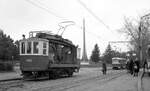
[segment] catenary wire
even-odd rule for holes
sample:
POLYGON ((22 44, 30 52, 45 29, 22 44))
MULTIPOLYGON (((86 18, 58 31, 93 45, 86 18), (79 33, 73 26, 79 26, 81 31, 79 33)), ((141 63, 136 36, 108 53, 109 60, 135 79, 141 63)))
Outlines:
POLYGON ((102 24, 109 30, 113 33, 114 33, 110 28, 110 27, 103 22, 92 10, 87 7, 85 3, 84 4, 81 0, 77 0, 77 2, 87 10, 92 16, 102 24))
POLYGON ((34 6, 39 8, 54 16, 58 18, 65 18, 63 17, 62 17, 56 14, 45 7, 43 7, 41 6, 39 0, 38 2, 39 4, 36 3, 30 0, 24 0, 26 1, 34 6))

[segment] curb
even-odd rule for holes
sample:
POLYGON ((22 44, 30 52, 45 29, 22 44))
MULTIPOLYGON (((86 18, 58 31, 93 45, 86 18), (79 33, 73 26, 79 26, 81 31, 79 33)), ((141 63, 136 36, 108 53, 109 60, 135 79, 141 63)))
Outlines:
POLYGON ((142 72, 138 78, 138 87, 137 91, 143 91, 142 84, 142 79, 145 73, 142 71, 142 72))

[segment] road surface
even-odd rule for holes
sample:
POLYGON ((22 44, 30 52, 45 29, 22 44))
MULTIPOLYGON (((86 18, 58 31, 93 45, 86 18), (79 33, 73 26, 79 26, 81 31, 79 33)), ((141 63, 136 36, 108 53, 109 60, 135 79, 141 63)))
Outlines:
POLYGON ((21 81, 9 83, 3 84, 5 83, 1 83, 0 87, 0 91, 2 90, 3 91, 99 91, 97 90, 102 91, 137 91, 137 77, 134 77, 129 74, 126 73, 126 71, 120 70, 109 70, 106 75, 103 75, 101 71, 101 69, 97 68, 81 68, 79 73, 75 73, 73 77, 65 78, 61 78, 49 80, 31 81, 21 81))

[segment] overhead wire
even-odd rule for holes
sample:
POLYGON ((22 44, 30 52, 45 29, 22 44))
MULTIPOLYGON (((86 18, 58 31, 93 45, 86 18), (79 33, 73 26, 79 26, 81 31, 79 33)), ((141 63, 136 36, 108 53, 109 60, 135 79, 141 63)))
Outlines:
MULTIPOLYGON (((29 1, 31 4, 38 6, 39 8, 46 10, 48 12, 50 11, 48 9, 46 9, 47 8, 46 5, 45 5, 38 0, 35 1, 38 2, 39 4, 34 3, 33 1, 30 0, 26 0, 26 1, 29 1), (45 6, 43 7, 41 5, 38 5, 41 4, 45 6), (39 6, 40 6, 40 7, 39 6), (44 7, 45 7, 45 8, 44 7)), ((87 31, 90 34, 93 35, 94 37, 97 37, 97 38, 102 39, 101 37, 91 32, 87 31)), ((53 13, 53 12, 49 12, 55 16, 59 18, 63 18, 53 13)), ((104 41, 104 38, 103 41, 104 41)))
MULTIPOLYGON (((58 18, 59 18, 63 19, 61 18, 65 19, 66 18, 62 17, 51 11, 49 9, 46 5, 42 3, 38 0, 36 0, 36 3, 30 0, 24 0, 36 7, 41 9, 54 16, 58 18)), ((81 5, 85 8, 86 8, 86 9, 91 15, 95 17, 95 19, 96 19, 101 23, 108 29, 110 30, 109 26, 106 25, 99 17, 94 14, 94 12, 93 12, 87 7, 86 6, 84 3, 79 0, 78 0, 81 5)), ((93 36, 102 40, 103 41, 107 41, 103 39, 103 38, 96 34, 88 31, 85 31, 88 33, 93 36)), ((81 27, 80 26, 80 28, 81 28, 81 27)))
POLYGON ((85 8, 92 16, 102 24, 109 30, 113 33, 113 32, 108 25, 105 24, 93 11, 87 7, 85 3, 84 4, 81 0, 77 0, 79 4, 85 8))
MULTIPOLYGON (((100 36, 92 32, 90 32, 86 30, 85 32, 86 32, 92 36, 99 39, 103 41, 106 41, 106 39, 104 39, 100 36)), ((84 28, 82 27, 80 27, 82 26, 76 24, 75 26, 80 29, 84 28)))
MULTIPOLYGON (((85 8, 95 19, 99 21, 99 23, 103 24, 106 28, 114 34, 115 34, 110 28, 110 27, 103 22, 92 10, 87 7, 85 3, 84 4, 81 0, 77 0, 79 4, 85 8)), ((95 34, 91 33, 89 34, 93 34, 95 38, 96 37, 101 39, 104 41, 104 39, 102 39, 103 38, 95 34)), ((108 43, 109 45, 109 40, 108 43)), ((88 30, 88 32, 89 32, 89 31, 88 30)), ((105 41, 106 41, 106 40, 105 39, 105 41)))
POLYGON ((39 4, 35 3, 36 2, 34 2, 30 0, 24 0, 26 1, 34 6, 39 8, 54 16, 58 18, 65 18, 63 17, 62 17, 51 11, 45 6, 43 8, 40 4, 41 4, 43 4, 37 0, 37 1, 39 4))
MULTIPOLYGON (((49 10, 47 6, 42 3, 38 0, 36 0, 36 3, 30 0, 24 0, 33 5, 34 5, 34 6, 39 8, 54 16, 58 18, 65 18, 63 17, 62 17, 53 12, 49 10), (37 3, 38 3, 38 4, 37 5, 37 3)), ((98 21, 102 23, 104 26, 105 24, 105 26, 108 30, 109 28, 100 18, 99 20, 99 16, 98 18, 89 8, 87 8, 85 4, 79 0, 78 0, 80 4, 84 6, 88 11, 89 12, 97 19, 98 19, 98 21)), ((91 32, 87 31, 87 32, 95 37, 96 37, 103 40, 104 42, 104 39, 101 39, 103 38, 91 32)), ((80 26, 80 28, 81 28, 81 27, 80 26)))
POLYGON ((88 31, 86 32, 93 36, 103 41, 106 41, 106 39, 104 39, 98 35, 94 33, 88 31))
POLYGON ((101 23, 108 29, 110 29, 109 26, 104 23, 94 12, 85 5, 86 4, 81 1, 82 0, 77 0, 79 4, 83 6, 91 15, 101 23))

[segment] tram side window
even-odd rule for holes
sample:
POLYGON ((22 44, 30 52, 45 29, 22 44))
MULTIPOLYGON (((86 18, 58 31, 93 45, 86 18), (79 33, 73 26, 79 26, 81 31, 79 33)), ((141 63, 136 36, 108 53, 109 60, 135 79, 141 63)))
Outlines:
POLYGON ((27 45, 27 53, 31 54, 31 42, 28 42, 27 45))
POLYGON ((49 60, 51 60, 54 64, 54 58, 55 54, 54 50, 55 52, 54 45, 53 44, 49 44, 49 60))
POLYGON ((43 54, 47 54, 46 53, 47 48, 46 50, 47 46, 46 42, 45 41, 43 44, 43 54))
POLYGON ((33 53, 38 54, 39 50, 38 45, 40 43, 36 42, 33 42, 33 48, 34 46, 33 53))
POLYGON ((21 45, 21 53, 24 54, 25 54, 25 42, 22 42, 21 45))

